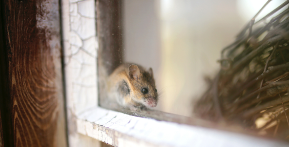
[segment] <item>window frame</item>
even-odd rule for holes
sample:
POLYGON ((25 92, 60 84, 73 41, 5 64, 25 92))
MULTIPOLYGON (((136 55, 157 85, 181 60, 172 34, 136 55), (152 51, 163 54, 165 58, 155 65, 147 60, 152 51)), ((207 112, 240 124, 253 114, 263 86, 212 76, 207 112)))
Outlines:
MULTIPOLYGON (((99 70, 99 59, 103 58, 107 60, 116 60, 118 62, 107 68, 111 71, 122 58, 121 54, 122 40, 114 35, 108 38, 101 31, 102 27, 109 27, 105 29, 113 29, 113 25, 107 25, 101 24, 109 22, 113 24, 113 20, 117 21, 121 19, 121 15, 114 15, 114 17, 107 17, 105 21, 104 16, 110 14, 102 11, 111 10, 116 1, 112 0, 79 0, 62 0, 62 24, 64 51, 64 74, 66 89, 66 102, 68 122, 69 145, 72 147, 80 145, 74 142, 80 141, 79 134, 85 135, 114 146, 189 146, 209 146, 213 145, 224 146, 286 146, 286 143, 270 139, 262 139, 251 132, 247 132, 239 128, 228 127, 224 124, 215 124, 201 120, 152 110, 134 113, 119 109, 108 109, 99 106, 100 89, 96 81, 101 80, 97 77, 97 73, 101 74, 99 70), (104 47, 113 48, 114 39, 117 39, 117 45, 114 49, 102 52, 104 47), (97 19, 99 20, 96 28, 95 7, 91 7, 91 3, 93 5, 97 4, 97 19), (242 132, 246 134, 235 133, 237 132, 242 132), (89 35, 84 34, 94 32, 89 35), (87 29, 88 25, 92 28, 87 29), (112 52, 116 54, 107 54, 112 52)), ((110 31, 120 32, 120 29, 110 31)), ((116 7, 122 6, 119 2, 116 7)))

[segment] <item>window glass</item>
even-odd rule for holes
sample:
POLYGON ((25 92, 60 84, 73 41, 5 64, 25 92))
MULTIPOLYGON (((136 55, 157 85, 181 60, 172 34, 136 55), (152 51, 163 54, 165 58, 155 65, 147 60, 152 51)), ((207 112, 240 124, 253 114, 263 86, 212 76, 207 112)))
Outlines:
MULTIPOLYGON (((282 12, 287 11, 288 7, 287 5, 260 23, 258 22, 263 17, 286 1, 280 0, 273 1, 267 5, 261 13, 251 23, 259 23, 248 29, 242 34, 238 34, 250 21, 265 4, 268 0, 258 0, 254 1, 246 0, 145 0, 124 0, 122 6, 122 32, 123 50, 119 56, 123 56, 121 63, 132 63, 137 65, 137 67, 130 65, 124 68, 125 72, 129 78, 136 80, 140 78, 139 74, 144 77, 150 77, 145 81, 139 81, 136 83, 129 81, 123 80, 123 75, 115 76, 114 80, 106 87, 110 87, 116 84, 122 85, 115 90, 122 93, 108 93, 108 97, 118 95, 115 97, 127 97, 123 99, 118 99, 118 103, 125 104, 130 100, 129 95, 135 90, 137 91, 133 98, 143 95, 150 94, 151 90, 156 91, 158 99, 157 105, 151 98, 154 94, 150 95, 144 100, 135 100, 134 103, 140 103, 152 109, 193 118, 201 116, 203 111, 205 116, 212 117, 207 120, 214 120, 227 119, 234 122, 230 117, 221 114, 220 118, 215 117, 219 111, 223 111, 228 110, 229 104, 237 101, 244 96, 249 95, 248 91, 256 90, 256 86, 245 90, 246 83, 242 85, 234 84, 230 87, 239 86, 241 90, 233 93, 228 86, 228 91, 224 90, 221 84, 226 83, 223 81, 226 74, 223 73, 219 74, 220 69, 227 68, 231 68, 232 64, 242 63, 241 67, 247 66, 251 73, 251 67, 257 73, 261 74, 265 66, 265 72, 267 68, 266 62, 273 50, 273 46, 266 49, 259 55, 263 66, 254 66, 258 64, 257 59, 252 60, 253 67, 249 62, 241 62, 240 58, 262 45, 262 40, 266 34, 265 30, 262 39, 262 34, 255 33, 261 28, 267 25, 270 20, 282 12), (228 49, 222 56, 222 50, 235 41, 242 38, 247 42, 234 49, 228 49), (219 110, 216 102, 214 96, 209 100, 199 100, 211 94, 216 94, 217 98, 222 98, 219 110), (148 75, 143 74, 141 66, 145 68, 148 75), (228 100, 223 97, 233 96, 234 100, 228 100), (198 106, 204 106, 204 109, 194 108, 198 106), (217 90, 212 89, 217 82, 217 90), (205 110, 207 108, 217 112, 212 112, 205 110), (153 74, 151 74, 150 68, 151 66, 153 74), (155 78, 151 82, 151 77, 155 78), (151 85, 148 83, 156 83, 151 85), (121 82, 114 82, 117 80, 121 82)), ((254 127, 253 131, 257 130, 259 134, 268 135, 268 132, 261 130, 262 126, 268 128, 270 123, 277 129, 274 136, 278 136, 278 125, 278 121, 272 119, 271 123, 267 120, 274 115, 270 113, 263 117, 263 112, 273 107, 269 106, 262 109, 259 116, 252 118, 248 121, 240 116, 237 123, 246 128, 254 127)), ((229 79, 229 83, 238 81, 242 82, 254 77, 247 74, 247 69, 234 71, 236 75, 229 79)), ((255 86, 261 83, 261 87, 270 84, 270 81, 287 80, 288 73, 281 76, 280 74, 274 78, 261 80, 255 86)), ((284 99, 284 102, 276 104, 280 114, 288 110, 287 99, 284 99)), ((281 132, 279 137, 285 140, 289 136, 288 132, 281 132)), ((276 58, 276 64, 282 64, 276 56, 283 54, 280 52, 271 58, 276 58)), ((285 97, 289 85, 285 86, 282 93, 285 97)), ((278 45, 282 45, 286 46, 286 40, 279 41, 278 45)), ((288 62, 286 59, 288 53, 284 51, 284 63, 288 62)), ((267 101, 267 99, 256 103, 254 107, 267 101)), ((287 115, 284 115, 284 120, 287 120, 288 125, 287 130, 289 126, 287 115)), ((263 95, 262 93, 253 100, 258 101, 258 97, 263 95)), ((287 19, 288 16, 284 15, 282 21, 287 19)), ((286 32, 286 30, 278 30, 279 32, 286 32)), ((274 27, 267 27, 268 31, 274 27)), ((228 71, 228 75, 233 74, 228 71)))

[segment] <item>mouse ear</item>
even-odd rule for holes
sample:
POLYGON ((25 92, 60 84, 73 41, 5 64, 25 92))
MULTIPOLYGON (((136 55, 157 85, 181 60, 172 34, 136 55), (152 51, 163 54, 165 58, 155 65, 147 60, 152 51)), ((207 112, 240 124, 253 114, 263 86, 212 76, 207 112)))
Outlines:
POLYGON ((134 79, 137 80, 139 79, 140 75, 140 71, 137 65, 132 65, 130 66, 129 67, 129 76, 134 79))
POLYGON ((149 73, 152 78, 153 76, 153 72, 152 68, 149 68, 148 73, 149 73))

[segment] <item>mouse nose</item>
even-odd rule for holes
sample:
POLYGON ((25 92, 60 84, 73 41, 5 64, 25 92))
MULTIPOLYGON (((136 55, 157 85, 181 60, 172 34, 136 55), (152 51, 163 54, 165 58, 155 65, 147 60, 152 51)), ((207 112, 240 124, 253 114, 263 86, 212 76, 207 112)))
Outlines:
POLYGON ((150 107, 156 107, 157 106, 157 102, 154 98, 150 97, 148 98, 147 99, 147 105, 150 107))

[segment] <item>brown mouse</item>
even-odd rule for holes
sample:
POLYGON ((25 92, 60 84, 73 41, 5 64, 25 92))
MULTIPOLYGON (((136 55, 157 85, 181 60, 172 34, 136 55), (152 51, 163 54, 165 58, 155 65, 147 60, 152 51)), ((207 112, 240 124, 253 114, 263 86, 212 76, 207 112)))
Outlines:
POLYGON ((108 78, 107 85, 107 92, 109 99, 114 100, 121 106, 127 108, 134 109, 141 109, 149 107, 156 107, 157 105, 158 99, 158 95, 153 74, 152 68, 151 68, 147 71, 141 66, 136 64, 132 64, 126 63, 128 64, 123 64, 121 65, 116 69, 114 71, 108 78))

